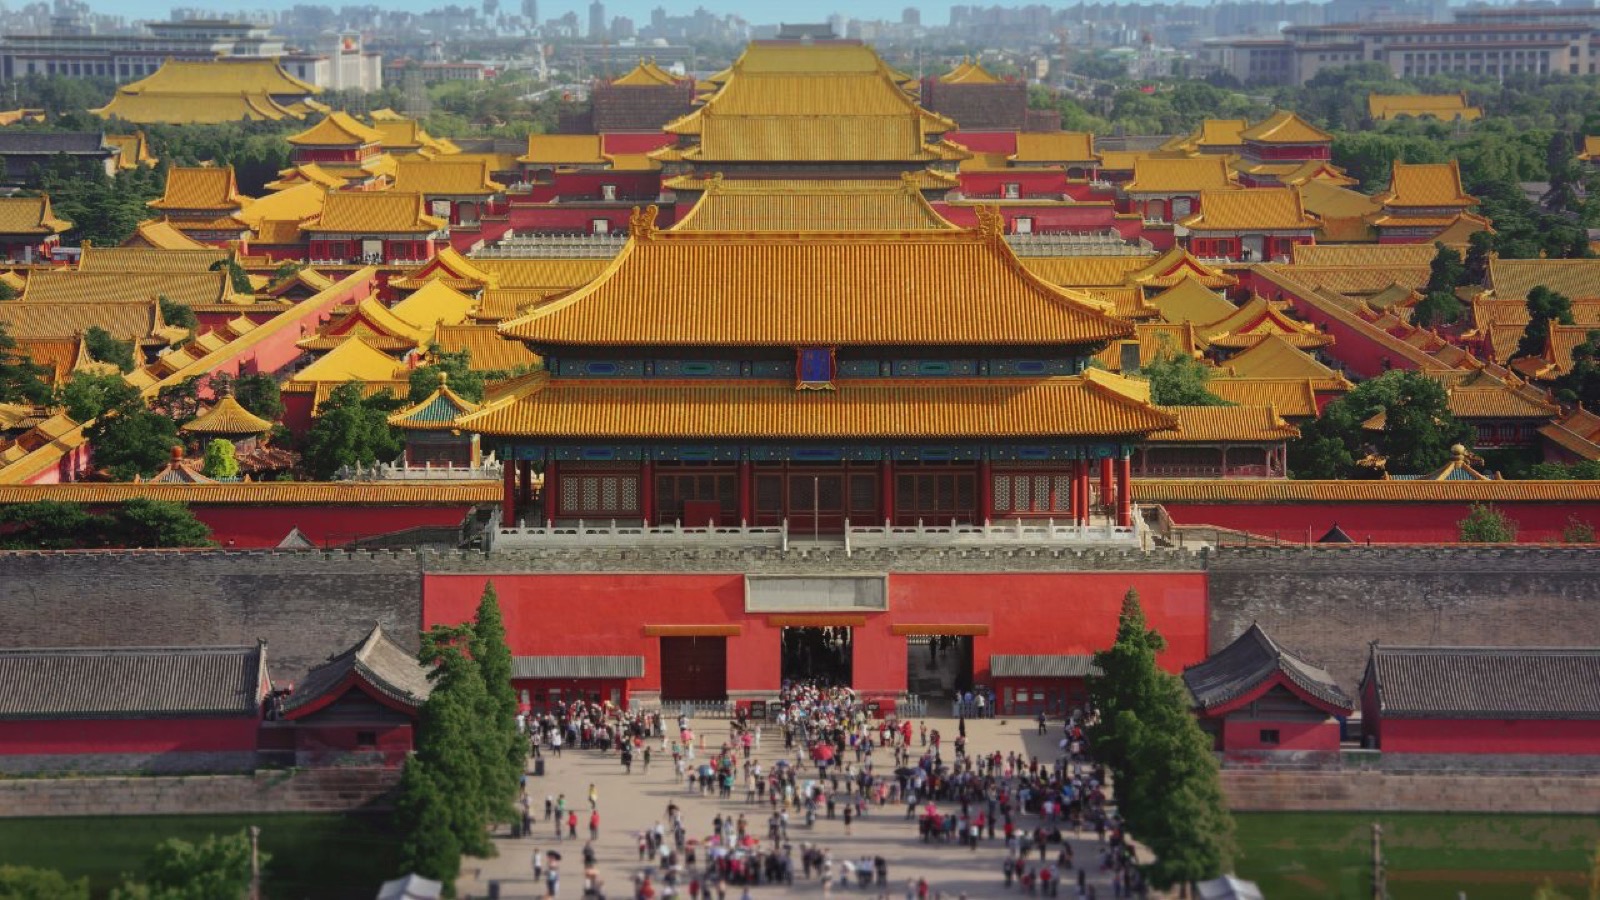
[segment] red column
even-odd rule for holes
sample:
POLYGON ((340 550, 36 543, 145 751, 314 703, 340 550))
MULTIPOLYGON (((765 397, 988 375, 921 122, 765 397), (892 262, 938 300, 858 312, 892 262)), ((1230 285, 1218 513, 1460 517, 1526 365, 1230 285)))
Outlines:
POLYGON ((1120 526, 1131 526, 1132 513, 1131 506, 1131 459, 1127 456, 1123 456, 1118 460, 1117 469, 1117 521, 1120 526))
POLYGON ((886 459, 881 462, 881 471, 880 476, 881 508, 880 521, 885 520, 892 522, 895 509, 895 477, 894 468, 891 460, 886 459))
POLYGON ((1113 492, 1113 474, 1114 460, 1110 457, 1100 458, 1100 471, 1099 476, 1101 505, 1109 510, 1115 503, 1113 492))
POLYGON ((552 459, 546 462, 543 482, 542 497, 545 517, 547 521, 553 524, 556 517, 560 502, 559 489, 559 464, 556 460, 552 459))
POLYGON ((978 503, 976 523, 981 524, 987 523, 991 519, 993 512, 993 488, 992 465, 989 460, 985 459, 979 462, 977 471, 978 485, 977 497, 978 503))
POLYGON ((649 526, 655 519, 655 488, 653 460, 645 460, 640 467, 639 502, 642 519, 645 525, 649 526))
POLYGON ((1087 524, 1089 517, 1089 465, 1087 460, 1075 460, 1074 465, 1074 498, 1075 522, 1080 525, 1087 524))
POLYGON ((533 475, 530 460, 521 460, 517 462, 519 484, 518 489, 518 507, 525 510, 531 508, 533 497, 533 475))
POLYGON ((503 464, 503 490, 502 513, 502 525, 506 527, 515 527, 517 510, 517 474, 518 468, 515 460, 505 460, 503 464))
POLYGON ((753 521, 753 463, 747 459, 741 459, 738 465, 738 515, 741 525, 750 525, 753 521))

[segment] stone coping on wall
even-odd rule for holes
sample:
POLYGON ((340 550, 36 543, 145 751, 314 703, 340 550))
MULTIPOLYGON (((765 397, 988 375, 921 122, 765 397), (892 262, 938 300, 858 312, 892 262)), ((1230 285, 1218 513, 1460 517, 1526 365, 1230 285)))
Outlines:
POLYGON ((248 774, 157 776, 45 777, 0 780, 0 818, 79 816, 194 815, 260 813, 360 813, 384 811, 392 807, 392 791, 399 781, 399 768, 340 767, 320 769, 261 770, 248 774))
POLYGON ((1250 770, 1224 770, 1220 780, 1230 808, 1237 812, 1438 812, 1554 814, 1592 815, 1600 806, 1600 775, 1556 774, 1423 774, 1365 771, 1309 772, 1250 770))

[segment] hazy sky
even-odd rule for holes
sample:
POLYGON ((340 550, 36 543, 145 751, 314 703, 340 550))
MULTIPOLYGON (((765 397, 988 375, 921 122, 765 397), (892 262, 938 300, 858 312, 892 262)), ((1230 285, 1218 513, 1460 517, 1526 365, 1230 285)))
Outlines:
MULTIPOLYGON (((946 24, 950 2, 926 3, 909 3, 905 0, 842 0, 838 3, 814 4, 779 3, 766 0, 706 0, 697 3, 684 0, 605 0, 608 16, 626 15, 638 22, 648 21, 649 10, 660 4, 671 14, 687 14, 700 5, 717 14, 736 12, 757 23, 821 20, 837 8, 860 18, 897 20, 906 5, 918 5, 922 10, 925 23, 937 25, 946 24)), ((88 0, 96 12, 140 18, 165 19, 174 3, 169 0, 88 0)), ((180 0, 176 5, 223 11, 233 9, 286 9, 296 5, 296 0, 247 0, 237 3, 196 0, 180 0)), ((581 21, 586 21, 588 0, 539 0, 540 17, 546 19, 558 17, 568 10, 577 10, 581 21)), ((366 0, 374 5, 389 9, 417 11, 446 6, 451 0, 366 0)), ((967 0, 975 5, 989 5, 998 2, 1023 6, 1036 0, 967 0)), ((501 10, 514 13, 520 10, 520 0, 500 0, 501 10)), ((305 0, 309 2, 336 8, 346 4, 346 0, 305 0)), ((458 5, 478 5, 482 0, 453 0, 458 5)), ((362 5, 363 0, 350 0, 350 5, 362 5)))

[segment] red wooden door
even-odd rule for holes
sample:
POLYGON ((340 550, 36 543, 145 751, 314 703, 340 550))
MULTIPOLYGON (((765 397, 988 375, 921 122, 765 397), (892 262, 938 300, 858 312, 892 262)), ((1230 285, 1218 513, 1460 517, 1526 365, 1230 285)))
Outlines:
POLYGON ((702 700, 723 700, 727 698, 726 664, 727 660, 726 637, 693 636, 689 637, 661 637, 661 694, 663 701, 702 700))

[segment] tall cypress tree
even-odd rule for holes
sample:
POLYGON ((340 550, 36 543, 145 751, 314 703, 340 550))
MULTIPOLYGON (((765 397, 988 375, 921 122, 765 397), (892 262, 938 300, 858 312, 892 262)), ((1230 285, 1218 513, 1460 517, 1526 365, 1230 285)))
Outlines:
POLYGON ((436 626, 423 634, 421 659, 438 664, 433 674, 434 688, 423 707, 416 756, 424 765, 438 794, 439 813, 459 842, 462 853, 483 857, 494 856, 494 847, 488 836, 485 798, 489 795, 486 786, 496 775, 485 770, 483 746, 485 729, 481 714, 487 705, 486 690, 478 665, 463 652, 470 635, 470 626, 436 626))
POLYGON ((480 745, 484 749, 485 789, 485 808, 492 821, 508 821, 513 815, 520 777, 525 770, 526 750, 516 727, 517 699, 512 684, 512 657, 507 644, 502 616, 493 582, 485 586, 472 628, 469 648, 485 686, 484 705, 481 720, 486 732, 480 745))
POLYGON ((1094 661, 1101 674, 1087 680, 1090 698, 1100 717, 1089 731, 1096 755, 1118 780, 1126 777, 1130 754, 1128 746, 1129 727, 1118 724, 1123 712, 1136 716, 1150 704, 1150 697, 1156 690, 1156 654, 1165 648, 1165 641, 1156 631, 1148 627, 1136 589, 1130 588, 1126 593, 1120 614, 1117 634, 1112 647, 1095 655, 1094 661))
POLYGON ((401 862, 403 870, 443 882, 445 896, 454 896, 455 880, 459 877, 462 848, 453 828, 451 802, 441 789, 428 764, 413 756, 405 765, 399 787, 395 813, 401 834, 401 862))

